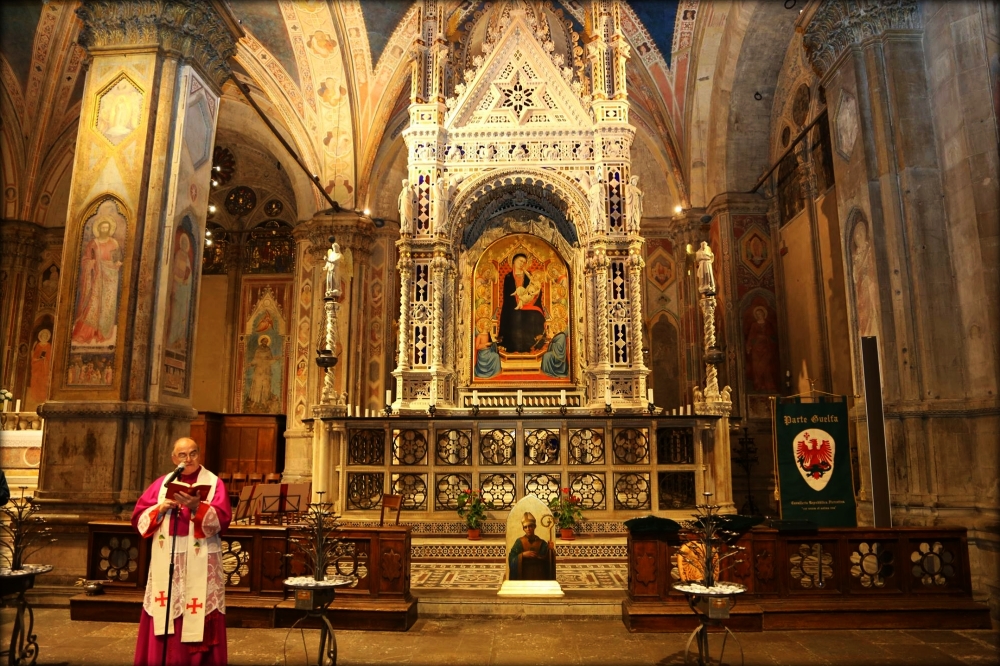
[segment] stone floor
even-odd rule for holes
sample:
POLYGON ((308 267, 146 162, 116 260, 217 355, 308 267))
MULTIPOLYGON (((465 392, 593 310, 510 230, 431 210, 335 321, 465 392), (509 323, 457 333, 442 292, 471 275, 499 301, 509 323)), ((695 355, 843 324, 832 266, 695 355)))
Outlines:
MULTIPOLYGON (((683 665, 686 636, 678 634, 629 634, 619 620, 542 620, 500 619, 494 620, 422 619, 407 633, 337 631, 340 666, 359 664, 448 666, 544 664, 575 665, 683 665)), ((998 633, 988 631, 801 631, 738 634, 748 665, 871 665, 941 666, 951 664, 1000 664, 998 633)), ((39 666, 92 665, 113 666, 131 664, 137 625, 117 623, 72 622, 66 609, 40 609, 35 616, 40 649, 39 666)), ((230 664, 237 666, 273 664, 305 665, 302 632, 283 629, 232 629, 228 632, 230 664)), ((303 632, 311 662, 315 663, 319 631, 309 630, 303 632)), ((739 664, 738 651, 730 638, 725 660, 729 664, 739 664)), ((5 633, 10 629, 11 611, 5 608, 0 615, 5 633)), ((713 651, 719 648, 721 637, 712 636, 713 651)))

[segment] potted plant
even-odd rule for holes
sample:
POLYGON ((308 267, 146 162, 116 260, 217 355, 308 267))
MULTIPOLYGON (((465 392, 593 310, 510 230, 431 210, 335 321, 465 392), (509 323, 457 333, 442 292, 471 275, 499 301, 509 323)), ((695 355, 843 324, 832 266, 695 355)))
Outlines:
POLYGON ((458 497, 457 502, 457 512, 459 516, 463 518, 466 524, 468 533, 468 539, 473 540, 479 540, 481 537, 481 525, 486 519, 486 506, 482 499, 480 491, 471 489, 461 491, 458 497))
POLYGON ((550 500, 549 507, 559 527, 561 538, 568 540, 575 539, 574 531, 585 519, 580 497, 572 493, 569 488, 562 488, 559 495, 550 500))

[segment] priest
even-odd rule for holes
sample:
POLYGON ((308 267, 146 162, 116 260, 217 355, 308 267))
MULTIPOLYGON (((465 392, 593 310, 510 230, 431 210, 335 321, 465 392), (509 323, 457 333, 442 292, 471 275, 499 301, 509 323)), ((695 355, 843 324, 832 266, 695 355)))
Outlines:
POLYGON ((138 500, 132 516, 132 523, 142 536, 153 540, 151 561, 140 623, 134 662, 135 666, 161 666, 164 642, 167 646, 166 666, 224 666, 227 662, 224 597, 226 577, 222 564, 220 533, 228 527, 231 519, 231 506, 227 491, 219 479, 201 465, 198 443, 184 436, 175 442, 172 451, 172 461, 181 471, 175 480, 191 487, 189 492, 179 491, 173 483, 172 499, 168 499, 168 476, 161 477, 151 484, 138 500), (171 542, 175 534, 173 585, 168 590, 171 542), (203 487, 204 500, 199 493, 199 486, 203 487))

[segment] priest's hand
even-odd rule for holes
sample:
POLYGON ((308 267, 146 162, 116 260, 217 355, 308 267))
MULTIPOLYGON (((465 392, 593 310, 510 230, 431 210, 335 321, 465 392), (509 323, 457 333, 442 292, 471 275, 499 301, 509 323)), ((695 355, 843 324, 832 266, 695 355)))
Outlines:
POLYGON ((189 495, 183 492, 177 492, 174 497, 180 505, 189 509, 192 513, 196 512, 200 503, 200 497, 197 495, 189 495))
POLYGON ((165 500, 157 506, 158 515, 162 517, 164 515, 169 511, 177 507, 177 502, 170 500, 165 500))

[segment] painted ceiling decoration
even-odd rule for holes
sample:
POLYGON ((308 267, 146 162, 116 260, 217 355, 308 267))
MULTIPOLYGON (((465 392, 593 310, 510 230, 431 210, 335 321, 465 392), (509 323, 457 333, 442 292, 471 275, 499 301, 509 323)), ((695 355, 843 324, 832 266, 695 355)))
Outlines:
MULTIPOLYGON (((399 129, 388 125, 406 102, 410 75, 409 55, 420 34, 420 15, 426 0, 242 0, 231 4, 246 33, 235 58, 234 74, 252 89, 255 98, 321 181, 326 192, 347 209, 364 206, 383 140, 398 140, 399 129)), ((0 32, 0 75, 4 81, 5 103, 22 123, 37 109, 50 109, 68 116, 60 126, 69 129, 77 118, 84 77, 78 77, 83 51, 72 44, 79 25, 70 0, 30 0, 6 5, 0 32), (65 45, 52 42, 58 30, 69 36, 65 45)), ((630 0, 621 3, 622 31, 633 48, 628 74, 641 121, 650 133, 663 138, 664 161, 676 165, 676 155, 684 153, 684 112, 691 43, 699 0, 630 0)), ((455 79, 476 68, 501 27, 501 16, 510 3, 498 0, 448 0, 442 4, 447 18, 447 35, 455 79)), ((571 68, 578 85, 584 85, 590 0, 517 0, 549 27, 549 38, 564 67, 571 68)), ((513 79, 510 86, 521 101, 514 105, 520 118, 542 113, 546 104, 544 87, 513 79)), ((18 149, 24 156, 50 153, 53 137, 34 137, 18 149)), ((13 217, 39 217, 38 202, 18 202, 7 214, 13 217)), ((235 87, 226 86, 224 97, 242 103, 235 87)), ((45 183, 49 199, 57 182, 45 183)), ((26 172, 38 171, 41 165, 25 166, 26 172)), ((449 96, 455 94, 456 80, 451 82, 449 96)))

